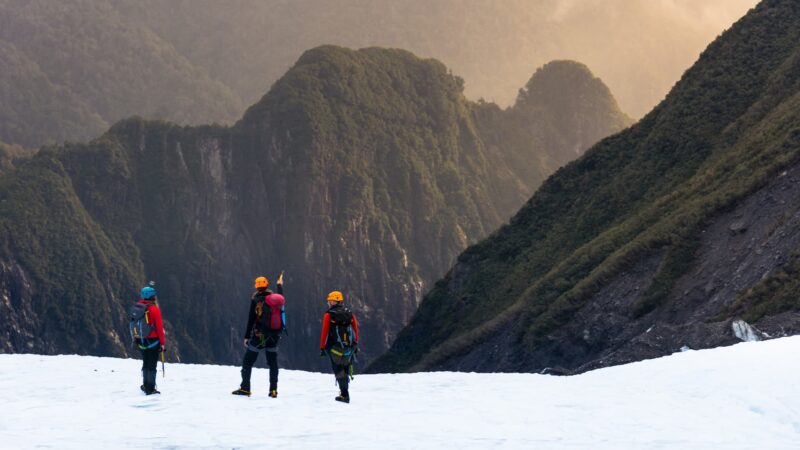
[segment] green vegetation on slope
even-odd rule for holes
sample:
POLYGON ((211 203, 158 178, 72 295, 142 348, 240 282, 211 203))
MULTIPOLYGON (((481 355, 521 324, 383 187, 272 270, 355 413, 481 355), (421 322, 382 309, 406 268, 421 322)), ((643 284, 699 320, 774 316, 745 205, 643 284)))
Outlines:
MULTIPOLYGON (((516 348, 508 349, 510 353, 531 351, 570 318, 611 277, 650 254, 665 249, 667 253, 653 282, 630 312, 633 319, 657 308, 668 295, 675 280, 690 266, 701 230, 710 219, 762 185, 784 167, 797 161, 800 154, 800 94, 797 72, 800 6, 788 0, 766 1, 713 44, 656 109, 631 129, 605 140, 548 179, 509 225, 463 253, 455 267, 426 297, 410 325, 398 337, 391 351, 373 366, 373 370, 404 370, 429 368, 466 352, 504 327, 517 329, 516 348)), ((767 295, 750 297, 768 305, 777 302, 767 295)))
POLYGON ((791 256, 790 261, 775 274, 766 278, 760 283, 741 294, 734 304, 724 312, 720 319, 732 316, 741 316, 745 320, 752 323, 766 316, 779 314, 788 311, 795 311, 800 309, 800 298, 797 293, 800 287, 800 256, 796 253, 791 256))
POLYGON ((70 179, 54 150, 48 149, 21 163, 11 175, 0 177, 0 234, 3 238, 0 244, 0 257, 5 261, 15 261, 24 266, 31 278, 36 281, 36 289, 32 298, 32 309, 42 319, 38 324, 37 336, 44 342, 56 344, 40 348, 47 353, 56 353, 67 347, 75 352, 114 355, 124 355, 122 344, 109 329, 122 327, 122 309, 112 307, 108 300, 135 287, 130 284, 131 274, 142 271, 121 254, 110 239, 86 212, 75 194, 70 179))

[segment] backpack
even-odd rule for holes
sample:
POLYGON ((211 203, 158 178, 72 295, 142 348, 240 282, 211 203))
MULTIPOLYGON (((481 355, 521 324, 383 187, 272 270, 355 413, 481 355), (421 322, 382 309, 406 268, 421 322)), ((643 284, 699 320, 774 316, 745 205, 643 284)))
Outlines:
POLYGON ((153 325, 148 322, 147 314, 146 313, 149 305, 140 303, 137 302, 130 307, 129 312, 129 331, 133 340, 145 341, 155 328, 153 325))
POLYGON ((282 308, 285 303, 285 298, 280 294, 273 293, 266 296, 256 305, 255 309, 257 318, 256 323, 256 331, 263 333, 272 333, 279 332, 283 329, 282 308))
POLYGON ((329 339, 333 338, 333 343, 330 348, 329 353, 334 363, 338 365, 349 365, 355 353, 355 349, 354 334, 352 326, 353 313, 345 307, 336 307, 328 310, 330 321, 329 339))

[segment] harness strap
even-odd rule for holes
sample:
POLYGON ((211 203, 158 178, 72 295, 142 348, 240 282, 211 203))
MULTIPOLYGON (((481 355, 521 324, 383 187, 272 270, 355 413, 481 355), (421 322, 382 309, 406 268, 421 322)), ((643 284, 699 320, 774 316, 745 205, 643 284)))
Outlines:
MULTIPOLYGON (((148 345, 144 346, 141 344, 136 343, 138 347, 142 350, 150 349, 154 347, 159 344, 160 341, 157 339, 148 345)), ((142 339, 141 342, 149 341, 149 339, 142 339)))

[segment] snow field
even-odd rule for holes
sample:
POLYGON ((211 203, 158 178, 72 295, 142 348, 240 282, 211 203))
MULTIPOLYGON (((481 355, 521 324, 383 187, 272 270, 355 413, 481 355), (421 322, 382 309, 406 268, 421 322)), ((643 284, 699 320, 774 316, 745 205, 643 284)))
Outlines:
POLYGON ((158 386, 163 395, 147 397, 140 393, 140 361, 76 356, 0 355, 0 448, 205 448, 414 449, 418 448, 655 449, 800 449, 800 336, 763 342, 750 342, 719 349, 678 353, 672 356, 565 377, 525 374, 426 373, 387 375, 357 375, 351 386, 352 404, 335 403, 334 375, 281 370, 278 399, 267 398, 267 369, 254 369, 252 398, 231 396, 240 379, 238 367, 167 363, 165 379, 159 366, 158 386))

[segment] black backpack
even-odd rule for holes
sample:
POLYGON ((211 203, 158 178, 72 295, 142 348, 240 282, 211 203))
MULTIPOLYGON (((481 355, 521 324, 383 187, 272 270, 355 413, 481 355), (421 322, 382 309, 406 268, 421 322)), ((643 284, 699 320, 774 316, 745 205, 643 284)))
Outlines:
POLYGON ((129 308, 129 328, 132 340, 144 341, 155 328, 152 324, 148 323, 146 317, 146 313, 149 305, 140 303, 137 302, 129 308))
POLYGON ((333 339, 333 344, 330 349, 330 355, 334 362, 339 365, 349 365, 355 353, 355 347, 354 334, 352 326, 353 316, 352 312, 348 309, 344 307, 336 307, 328 310, 330 321, 329 339, 333 339))

